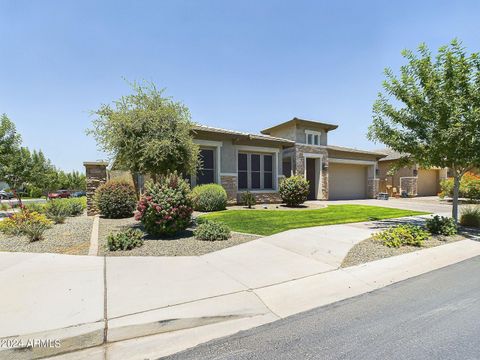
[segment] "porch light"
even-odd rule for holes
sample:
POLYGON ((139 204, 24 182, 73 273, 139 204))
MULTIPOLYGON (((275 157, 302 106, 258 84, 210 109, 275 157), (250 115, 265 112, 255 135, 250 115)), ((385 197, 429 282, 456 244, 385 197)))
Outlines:
POLYGON ((413 176, 416 177, 418 176, 418 171, 419 170, 415 169, 413 171, 413 176))
POLYGON ((375 171, 376 177, 378 177, 380 173, 379 168, 376 168, 375 171))
POLYGON ((322 169, 323 171, 327 171, 328 169, 328 164, 326 163, 322 163, 322 169))

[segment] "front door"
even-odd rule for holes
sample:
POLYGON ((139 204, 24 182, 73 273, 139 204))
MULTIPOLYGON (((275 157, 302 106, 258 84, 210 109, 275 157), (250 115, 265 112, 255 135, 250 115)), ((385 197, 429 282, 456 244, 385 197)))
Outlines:
POLYGON ((306 161, 306 178, 309 182, 309 192, 308 199, 311 200, 316 199, 316 162, 314 158, 307 158, 306 161))

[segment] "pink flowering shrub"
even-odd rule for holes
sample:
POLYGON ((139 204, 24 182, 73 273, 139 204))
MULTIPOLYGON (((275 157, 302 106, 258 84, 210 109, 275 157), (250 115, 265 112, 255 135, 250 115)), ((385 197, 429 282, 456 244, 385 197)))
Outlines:
POLYGON ((135 218, 141 221, 148 233, 154 235, 165 235, 170 236, 180 231, 185 230, 190 223, 193 210, 191 200, 189 195, 190 191, 189 184, 175 173, 172 173, 161 177, 158 183, 146 183, 145 188, 146 192, 138 203, 135 218))

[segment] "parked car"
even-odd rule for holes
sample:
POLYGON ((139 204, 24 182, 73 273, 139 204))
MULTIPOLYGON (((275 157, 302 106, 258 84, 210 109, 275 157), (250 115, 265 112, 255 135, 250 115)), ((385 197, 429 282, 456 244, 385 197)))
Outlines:
POLYGON ((5 191, 6 190, 1 190, 0 193, 0 198, 1 200, 6 199, 8 200, 13 198, 13 193, 5 191))
POLYGON ((77 191, 73 193, 70 195, 73 197, 81 197, 86 196, 86 192, 84 191, 77 191))
POLYGON ((55 192, 53 192, 48 194, 48 198, 51 199, 68 198, 72 195, 71 194, 68 190, 59 190, 55 192))

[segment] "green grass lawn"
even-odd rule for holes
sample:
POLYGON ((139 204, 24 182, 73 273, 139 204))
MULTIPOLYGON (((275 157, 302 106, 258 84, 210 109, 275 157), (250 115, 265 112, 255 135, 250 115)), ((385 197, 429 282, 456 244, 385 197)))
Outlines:
POLYGON ((270 235, 291 229, 316 226, 350 223, 402 217, 429 214, 424 212, 406 210, 391 208, 373 206, 355 205, 331 205, 325 208, 310 210, 229 210, 211 213, 203 215, 205 218, 226 223, 233 231, 264 235, 270 235))

